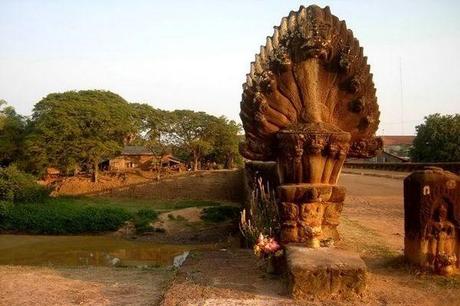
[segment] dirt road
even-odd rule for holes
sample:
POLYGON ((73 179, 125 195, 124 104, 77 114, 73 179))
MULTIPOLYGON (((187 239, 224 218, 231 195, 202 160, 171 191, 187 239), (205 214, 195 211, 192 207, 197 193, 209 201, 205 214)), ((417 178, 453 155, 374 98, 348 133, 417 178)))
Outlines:
MULTIPOLYGON (((403 199, 403 180, 362 175, 342 174, 339 183, 347 188, 347 195, 344 206, 343 215, 343 225, 354 222, 373 231, 384 240, 384 244, 391 248, 393 251, 402 252, 404 240, 404 222, 403 199)), ((343 235, 345 240, 347 235, 343 235)))

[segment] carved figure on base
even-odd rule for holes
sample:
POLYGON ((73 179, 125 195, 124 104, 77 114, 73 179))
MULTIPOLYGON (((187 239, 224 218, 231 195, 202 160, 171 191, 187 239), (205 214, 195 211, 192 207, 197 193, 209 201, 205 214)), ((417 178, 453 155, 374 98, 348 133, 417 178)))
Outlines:
POLYGON ((430 167, 425 170, 412 172, 404 181, 405 234, 405 257, 411 262, 443 275, 450 275, 459 271, 460 265, 460 241, 459 237, 460 223, 460 177, 454 174, 436 167, 430 167))

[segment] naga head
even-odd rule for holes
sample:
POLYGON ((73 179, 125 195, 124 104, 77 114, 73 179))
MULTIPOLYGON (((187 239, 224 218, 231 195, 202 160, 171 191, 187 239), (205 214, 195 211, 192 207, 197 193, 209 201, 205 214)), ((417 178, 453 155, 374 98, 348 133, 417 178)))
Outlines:
POLYGON ((314 19, 311 25, 308 29, 306 37, 305 42, 302 46, 302 48, 306 53, 310 57, 326 60, 328 59, 331 51, 331 41, 329 31, 330 33, 330 25, 314 19))

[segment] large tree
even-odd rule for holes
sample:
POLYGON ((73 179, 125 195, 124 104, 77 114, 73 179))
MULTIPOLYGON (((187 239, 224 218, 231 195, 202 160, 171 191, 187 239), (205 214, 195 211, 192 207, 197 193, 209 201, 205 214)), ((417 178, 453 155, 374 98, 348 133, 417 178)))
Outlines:
POLYGON ((13 162, 17 162, 21 155, 21 147, 26 125, 25 117, 18 115, 12 106, 8 106, 5 100, 0 100, 0 166, 6 166, 13 162))
POLYGON ((225 168, 229 169, 234 167, 235 163, 241 163, 241 157, 239 153, 239 148, 240 138, 239 134, 241 130, 241 126, 234 121, 233 120, 229 120, 223 116, 222 116, 212 121, 211 125, 213 140, 213 147, 210 156, 216 163, 223 164, 225 168))
POLYGON ((410 152, 412 160, 418 162, 460 162, 460 114, 450 115, 441 115, 437 113, 425 117, 425 122, 416 127, 417 134, 410 152))
POLYGON ((183 149, 190 154, 190 156, 193 162, 193 170, 199 170, 201 159, 212 150, 214 140, 212 127, 217 118, 203 112, 196 112, 189 110, 176 110, 171 113, 169 131, 167 136, 169 141, 175 146, 183 149))
POLYGON ((0 99, 0 131, 2 130, 6 119, 6 116, 4 111, 7 104, 6 100, 0 99))
MULTIPOLYGON (((156 169, 159 170, 162 164, 162 158, 172 152, 172 147, 171 140, 169 136, 171 132, 171 127, 173 122, 173 118, 170 112, 154 108, 147 104, 143 104, 133 103, 132 105, 138 125, 138 129, 136 137, 132 143, 138 145, 142 145, 149 149, 154 154, 156 163, 156 169)), ((160 171, 157 171, 158 179, 160 178, 160 171)))
POLYGON ((93 90, 85 91, 72 91, 61 93, 54 93, 50 94, 37 103, 34 108, 31 125, 31 130, 26 140, 26 147, 31 160, 39 170, 49 166, 57 167, 64 172, 69 172, 80 167, 93 169, 93 180, 97 182, 98 166, 102 159, 110 158, 121 149, 126 139, 135 133, 138 126, 138 122, 135 117, 131 106, 120 96, 109 91, 93 90))

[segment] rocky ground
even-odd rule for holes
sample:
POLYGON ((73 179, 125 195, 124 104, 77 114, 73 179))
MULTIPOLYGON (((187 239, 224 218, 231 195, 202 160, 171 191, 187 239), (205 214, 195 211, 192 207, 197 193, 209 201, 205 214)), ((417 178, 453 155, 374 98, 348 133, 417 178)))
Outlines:
POLYGON ((192 252, 182 267, 176 272, 160 268, 152 270, 95 268, 75 269, 59 269, 32 267, 0 267, 0 305, 153 305, 157 304, 170 305, 459 305, 460 277, 448 278, 424 274, 405 265, 402 260, 403 240, 403 200, 401 179, 344 174, 340 181, 348 190, 340 229, 343 239, 336 247, 357 251, 365 261, 369 270, 368 286, 364 295, 343 301, 335 300, 309 301, 297 303, 288 298, 284 279, 265 274, 250 251, 237 248, 234 239, 228 237, 227 232, 236 229, 229 224, 221 226, 199 224, 197 217, 199 210, 191 209, 173 212, 172 217, 161 215, 159 223, 175 235, 161 234, 144 238, 155 240, 173 240, 177 243, 220 241, 219 247, 213 250, 192 252))

